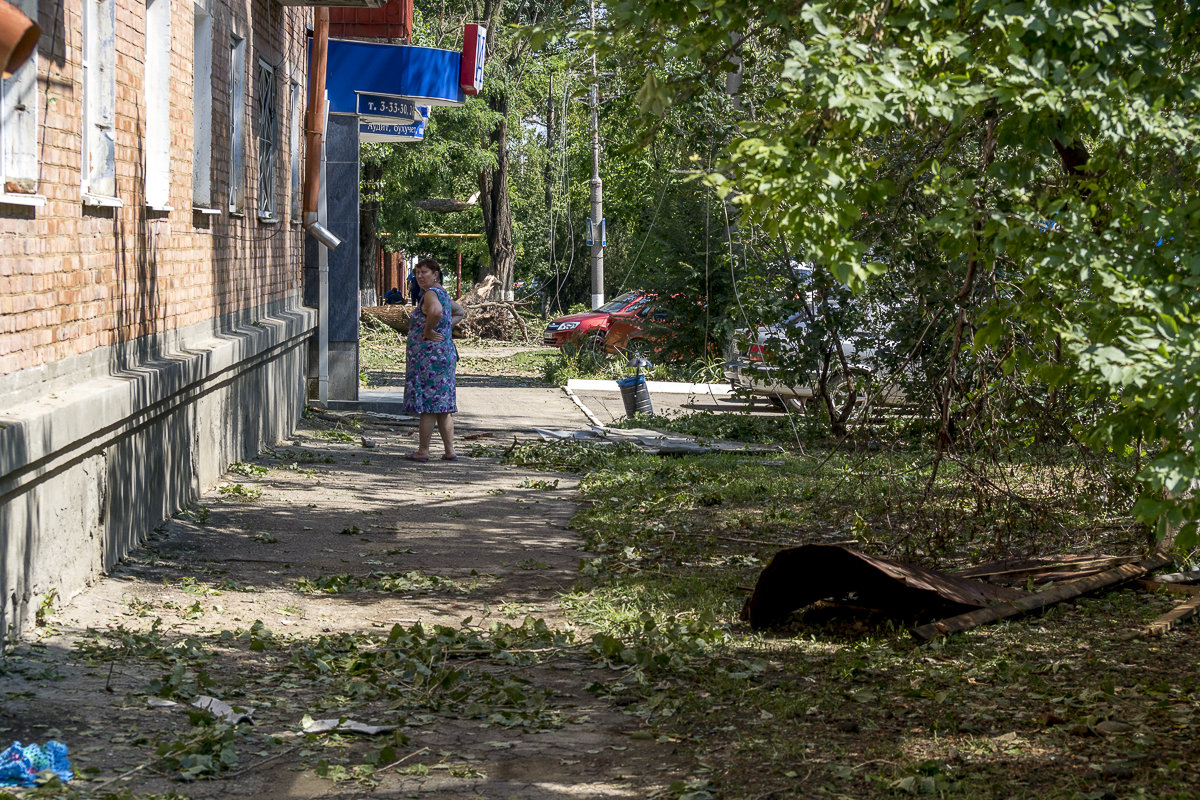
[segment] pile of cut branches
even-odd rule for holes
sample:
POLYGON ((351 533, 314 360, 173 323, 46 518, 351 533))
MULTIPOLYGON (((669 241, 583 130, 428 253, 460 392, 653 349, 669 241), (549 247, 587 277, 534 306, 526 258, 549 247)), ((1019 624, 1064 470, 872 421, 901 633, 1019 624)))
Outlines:
MULTIPOLYGON (((500 341, 517 342, 531 341, 536 331, 532 331, 514 302, 491 299, 494 277, 475 286, 458 300, 467 310, 467 318, 454 328, 454 338, 474 338, 500 341)), ((372 319, 380 321, 402 334, 407 335, 412 307, 405 304, 363 307, 361 314, 363 320, 372 319)))

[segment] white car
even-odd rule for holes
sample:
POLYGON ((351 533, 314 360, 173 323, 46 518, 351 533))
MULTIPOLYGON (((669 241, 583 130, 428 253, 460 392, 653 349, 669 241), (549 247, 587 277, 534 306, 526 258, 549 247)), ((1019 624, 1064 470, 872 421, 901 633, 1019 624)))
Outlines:
MULTIPOLYGON (((824 406, 817 394, 817 374, 808 375, 808 381, 797 381, 778 365, 780 354, 798 354, 806 326, 802 314, 795 314, 784 322, 758 327, 752 336, 744 329, 735 332, 729 347, 724 375, 733 387, 754 396, 765 397, 794 411, 808 413, 824 406)), ((840 413, 862 401, 870 401, 872 405, 902 403, 905 394, 893 383, 880 388, 872 385, 875 372, 872 366, 874 350, 858 350, 854 341, 864 339, 863 331, 842 339, 841 347, 848 369, 843 369, 839 360, 831 364, 827 387, 835 407, 840 413)))

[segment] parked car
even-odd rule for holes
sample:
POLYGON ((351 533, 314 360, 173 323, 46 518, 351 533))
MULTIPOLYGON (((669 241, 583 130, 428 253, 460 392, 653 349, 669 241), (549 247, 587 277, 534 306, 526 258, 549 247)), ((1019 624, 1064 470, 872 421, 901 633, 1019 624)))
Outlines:
MULTIPOLYGON (((798 360, 808 327, 803 313, 797 313, 780 323, 758 327, 752 334, 747 330, 736 331, 730 342, 724 374, 731 386, 748 394, 767 398, 794 411, 807 413, 823 406, 818 395, 817 376, 809 374, 808 380, 796 380, 795 373, 784 366, 785 362, 798 360)), ((903 403, 906 398, 899 387, 891 383, 881 387, 875 385, 877 380, 873 349, 859 348, 856 343, 868 338, 865 331, 857 331, 841 340, 841 349, 847 368, 842 368, 840 358, 831 363, 826 385, 836 411, 840 414, 853 407, 861 400, 883 405, 903 403)))
POLYGON ((650 297, 642 291, 630 291, 619 296, 598 308, 591 311, 557 317, 549 323, 543 333, 543 343, 548 346, 560 347, 565 343, 571 341, 600 343, 612 314, 631 312, 650 297))
POLYGON ((613 313, 605 326, 602 342, 602 349, 608 353, 637 353, 645 355, 660 350, 664 336, 669 335, 671 326, 668 311, 657 308, 650 302, 643 302, 628 312, 613 313))

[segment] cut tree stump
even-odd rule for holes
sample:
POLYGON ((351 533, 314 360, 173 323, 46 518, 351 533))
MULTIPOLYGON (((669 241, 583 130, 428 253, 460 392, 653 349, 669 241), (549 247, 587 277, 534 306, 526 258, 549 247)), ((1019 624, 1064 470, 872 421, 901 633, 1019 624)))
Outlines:
POLYGON ((1171 557, 1162 553, 1155 554, 1137 563, 1123 565, 1101 573, 1059 583, 1045 590, 1014 601, 1001 603, 916 627, 912 632, 917 639, 927 641, 940 636, 967 631, 985 624, 1035 611, 1082 595, 1100 589, 1140 578, 1152 571, 1171 563, 1171 557))

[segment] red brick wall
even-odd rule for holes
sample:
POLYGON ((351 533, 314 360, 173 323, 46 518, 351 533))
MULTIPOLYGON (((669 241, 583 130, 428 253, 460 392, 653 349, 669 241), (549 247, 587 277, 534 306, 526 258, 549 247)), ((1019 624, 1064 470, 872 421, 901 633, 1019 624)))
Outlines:
POLYGON ((344 8, 335 7, 330 9, 330 36, 336 38, 356 38, 411 39, 413 11, 412 0, 389 0, 382 7, 372 9, 344 8))
POLYGON ((38 78, 40 178, 37 191, 48 201, 38 208, 0 203, 0 376, 92 350, 300 296, 302 231, 290 214, 290 79, 302 83, 301 103, 306 99, 306 29, 313 12, 261 0, 214 0, 212 205, 223 209, 216 217, 194 214, 192 208, 192 3, 171 3, 171 212, 154 212, 144 205, 143 175, 145 5, 139 0, 118 0, 116 20, 117 60, 116 176, 120 209, 90 207, 81 203, 81 0, 41 4, 38 78), (247 39, 245 217, 225 212, 229 180, 228 41, 234 29, 247 39), (276 174, 276 225, 257 219, 258 156, 255 123, 258 118, 257 67, 260 57, 275 67, 278 124, 276 174))

